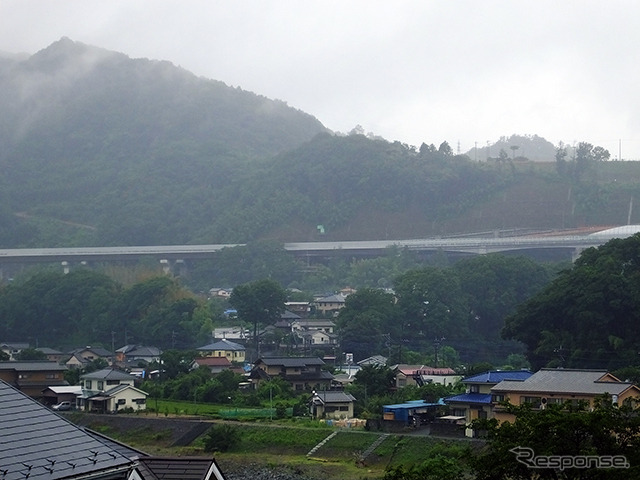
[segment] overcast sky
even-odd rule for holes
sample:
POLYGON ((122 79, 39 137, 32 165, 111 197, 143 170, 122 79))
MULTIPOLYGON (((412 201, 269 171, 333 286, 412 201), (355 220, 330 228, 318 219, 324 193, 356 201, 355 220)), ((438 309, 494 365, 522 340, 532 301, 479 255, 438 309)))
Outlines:
POLYGON ((367 132, 412 145, 447 142, 462 152, 512 134, 541 136, 555 144, 585 141, 608 148, 613 158, 640 159, 640 27, 640 3, 636 0, 460 0, 275 0, 269 1, 211 0, 0 0, 0 47, 1 51, 34 53, 63 37, 139 57, 167 60, 194 73, 276 99, 311 114, 333 131, 348 132, 359 123, 367 132))

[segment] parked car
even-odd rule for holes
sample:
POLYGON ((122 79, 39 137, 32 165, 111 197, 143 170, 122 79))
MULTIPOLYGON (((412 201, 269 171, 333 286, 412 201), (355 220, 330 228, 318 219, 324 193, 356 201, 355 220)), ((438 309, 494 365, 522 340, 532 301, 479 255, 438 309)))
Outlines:
POLYGON ((54 410, 61 411, 66 411, 71 410, 72 407, 70 402, 68 401, 64 401, 52 406, 53 411, 54 410))

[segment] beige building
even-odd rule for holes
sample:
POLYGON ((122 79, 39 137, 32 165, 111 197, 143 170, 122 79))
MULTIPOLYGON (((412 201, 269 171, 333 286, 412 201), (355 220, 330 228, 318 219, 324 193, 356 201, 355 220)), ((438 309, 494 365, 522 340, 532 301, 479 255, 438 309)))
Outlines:
POLYGON ((507 413, 498 403, 507 401, 514 405, 530 404, 533 409, 543 409, 550 405, 568 402, 575 403, 584 402, 588 407, 594 405, 596 398, 606 394, 611 396, 613 402, 620 405, 624 402, 640 395, 640 388, 630 382, 623 382, 605 370, 557 369, 542 369, 523 381, 504 380, 491 388, 492 402, 494 417, 500 421, 513 421, 513 415, 507 413))
POLYGON ((344 419, 353 418, 354 414, 354 403, 356 399, 350 394, 340 391, 320 391, 313 393, 310 406, 312 417, 318 419, 326 418, 329 419, 344 419))
POLYGON ((203 355, 207 357, 226 357, 231 363, 241 363, 245 362, 246 354, 246 350, 244 346, 226 339, 221 340, 197 349, 203 355))

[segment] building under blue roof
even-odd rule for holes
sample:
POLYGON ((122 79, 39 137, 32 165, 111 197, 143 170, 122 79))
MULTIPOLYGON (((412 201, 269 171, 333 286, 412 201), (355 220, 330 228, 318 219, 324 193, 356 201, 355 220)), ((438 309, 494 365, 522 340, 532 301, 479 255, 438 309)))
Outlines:
POLYGON ((491 400, 492 398, 491 394, 473 393, 465 393, 447 397, 445 400, 446 403, 454 403, 477 404, 487 405, 491 404, 491 400))
POLYGON ((534 374, 528 370, 492 370, 468 377, 461 381, 466 384, 473 383, 480 383, 497 384, 504 380, 519 380, 523 381, 534 374))
POLYGON ((424 415, 435 412, 441 407, 445 406, 443 399, 441 399, 435 403, 430 403, 423 400, 416 400, 398 404, 384 405, 383 408, 383 416, 384 420, 390 420, 410 424, 413 417, 424 415))

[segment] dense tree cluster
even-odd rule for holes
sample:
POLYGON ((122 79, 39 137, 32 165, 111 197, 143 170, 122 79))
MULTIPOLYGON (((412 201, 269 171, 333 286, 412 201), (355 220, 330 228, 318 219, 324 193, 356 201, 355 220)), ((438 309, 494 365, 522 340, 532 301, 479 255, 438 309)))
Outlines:
POLYGON ((514 415, 515 421, 500 424, 494 419, 474 420, 474 428, 486 432, 488 443, 473 459, 477 480, 502 479, 523 480, 564 479, 590 479, 597 480, 634 478, 639 469, 640 419, 638 407, 632 404, 616 405, 609 396, 603 396, 592 408, 585 404, 572 405, 570 401, 565 404, 551 405, 542 410, 532 409, 530 405, 517 406, 509 404, 504 405, 505 411, 514 415))
POLYGON ((640 349, 640 333, 637 328, 640 309, 640 234, 624 239, 614 239, 602 246, 584 251, 572 267, 564 271, 541 292, 520 306, 514 315, 507 318, 503 336, 523 342, 527 348, 527 354, 534 368, 545 366, 559 366, 589 368, 608 368, 614 370, 619 368, 638 365, 638 353, 640 349))
POLYGON ((104 274, 80 268, 67 274, 52 272, 42 272, 23 281, 10 284, 0 288, 0 337, 5 341, 28 341, 32 346, 71 347, 101 344, 111 348, 112 344, 120 346, 126 343, 143 343, 168 348, 172 346, 186 348, 203 339, 210 338, 211 318, 205 306, 190 293, 169 277, 153 277, 125 288, 104 274))
POLYGON ((480 356, 498 361, 499 355, 500 334, 505 316, 515 311, 516 306, 536 293, 548 283, 551 274, 541 266, 523 257, 506 257, 498 255, 488 255, 460 261, 448 269, 430 266, 407 271, 397 276, 393 284, 393 293, 373 288, 364 288, 347 297, 344 308, 338 313, 337 322, 342 340, 342 350, 352 352, 357 359, 384 352, 395 362, 441 364, 460 361, 450 349, 459 350, 469 362, 480 356), (487 353, 485 345, 491 345, 492 354, 487 353))

